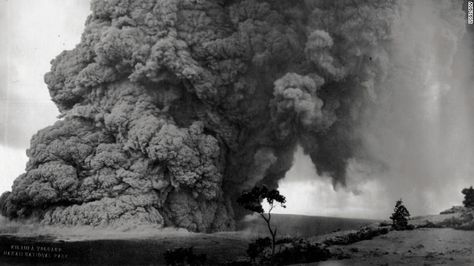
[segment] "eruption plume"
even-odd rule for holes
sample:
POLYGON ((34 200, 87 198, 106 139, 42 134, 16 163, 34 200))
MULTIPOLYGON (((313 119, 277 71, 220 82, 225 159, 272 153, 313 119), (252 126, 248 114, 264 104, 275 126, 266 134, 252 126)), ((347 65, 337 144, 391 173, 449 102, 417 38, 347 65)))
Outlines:
POLYGON ((81 42, 72 50, 63 52, 53 60, 51 71, 44 76, 52 98, 62 116, 55 124, 39 131, 32 139, 26 173, 17 178, 10 192, 5 193, 0 200, 2 214, 11 218, 36 218, 44 224, 112 226, 127 224, 150 224, 181 227, 194 231, 215 231, 233 229, 235 219, 245 213, 235 203, 236 195, 260 182, 275 187, 291 166, 296 145, 300 145, 311 158, 320 173, 331 176, 334 184, 346 184, 346 168, 352 158, 366 156, 358 129, 370 108, 379 96, 380 86, 387 77, 394 33, 392 29, 401 16, 406 1, 353 0, 326 1, 320 0, 228 0, 93 0, 81 42))

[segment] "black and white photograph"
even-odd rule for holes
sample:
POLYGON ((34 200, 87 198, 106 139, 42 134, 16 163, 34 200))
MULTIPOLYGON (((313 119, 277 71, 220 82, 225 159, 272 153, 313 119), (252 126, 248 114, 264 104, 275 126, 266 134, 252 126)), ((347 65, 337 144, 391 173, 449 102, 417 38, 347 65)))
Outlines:
POLYGON ((308 265, 321 266, 474 265, 474 1, 466 0, 0 0, 0 266, 158 265, 181 266, 308 265))

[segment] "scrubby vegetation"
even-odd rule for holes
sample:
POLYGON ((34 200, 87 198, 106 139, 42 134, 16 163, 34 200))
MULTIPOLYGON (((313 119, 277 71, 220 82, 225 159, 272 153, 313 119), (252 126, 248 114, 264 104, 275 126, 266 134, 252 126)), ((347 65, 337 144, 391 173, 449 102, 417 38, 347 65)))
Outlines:
POLYGON ((325 244, 314 242, 314 243, 307 240, 298 238, 294 239, 290 238, 280 239, 276 241, 275 246, 277 250, 273 255, 271 252, 272 246, 271 239, 267 237, 268 238, 260 238, 250 244, 247 253, 250 259, 250 265, 286 265, 296 263, 307 263, 325 260, 331 257, 331 254, 325 244))
POLYGON ((259 238, 254 241, 254 242, 250 243, 247 250, 247 254, 249 257, 251 262, 253 263, 257 263, 262 260, 266 260, 269 256, 265 252, 270 246, 271 248, 271 239, 267 237, 265 238, 259 238))
POLYGON ((166 265, 171 266, 202 266, 206 265, 206 254, 194 254, 193 247, 185 248, 181 247, 171 250, 167 250, 164 255, 166 265))
POLYGON ((348 245, 357 242, 365 240, 369 240, 377 236, 381 235, 386 234, 391 231, 389 227, 374 227, 366 226, 355 232, 334 236, 325 240, 324 243, 329 246, 332 245, 348 245))
POLYGON ((325 260, 331 257, 331 255, 329 251, 325 245, 317 243, 312 243, 306 240, 302 239, 298 239, 284 244, 278 245, 280 251, 274 255, 273 261, 275 265, 283 265, 299 263, 307 263, 325 260))

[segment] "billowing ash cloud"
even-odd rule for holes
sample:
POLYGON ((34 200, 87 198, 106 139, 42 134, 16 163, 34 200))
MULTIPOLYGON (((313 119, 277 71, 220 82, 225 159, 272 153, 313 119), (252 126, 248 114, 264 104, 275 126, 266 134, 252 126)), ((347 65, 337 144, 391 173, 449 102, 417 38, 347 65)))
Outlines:
POLYGON ((399 2, 374 0, 328 1, 245 0, 227 1, 201 0, 95 0, 80 43, 72 51, 65 51, 52 61, 52 70, 44 76, 52 97, 63 117, 53 125, 40 131, 32 138, 26 172, 15 181, 11 193, 4 194, 0 201, 3 215, 13 218, 38 218, 43 224, 88 225, 155 224, 161 226, 175 226, 197 231, 214 231, 234 228, 234 219, 244 213, 234 203, 237 194, 260 182, 274 187, 291 166, 296 145, 301 145, 321 173, 332 177, 334 184, 345 184, 346 167, 350 159, 363 153, 357 128, 368 105, 377 98, 377 85, 386 75, 389 52, 386 48, 393 38, 391 28, 393 23, 399 16, 399 2))

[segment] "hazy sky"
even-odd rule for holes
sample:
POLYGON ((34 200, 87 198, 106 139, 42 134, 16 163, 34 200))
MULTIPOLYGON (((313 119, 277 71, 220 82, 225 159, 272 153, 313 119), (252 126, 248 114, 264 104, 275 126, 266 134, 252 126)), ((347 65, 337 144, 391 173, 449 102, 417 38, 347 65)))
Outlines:
POLYGON ((27 160, 25 152, 28 147, 31 136, 38 130, 53 123, 56 119, 58 112, 55 105, 51 102, 47 87, 43 81, 43 77, 50 67, 50 61, 63 50, 72 48, 79 42, 84 23, 89 12, 89 0, 0 0, 0 143, 0 167, 1 171, 0 188, 1 192, 9 190, 14 179, 23 172, 27 160))
MULTIPOLYGON (((388 102, 393 106, 403 107, 395 110, 384 110, 367 131, 368 144, 391 168, 379 176, 370 178, 360 176, 357 163, 350 164, 355 174, 349 176, 349 188, 334 190, 331 179, 317 176, 314 166, 300 148, 295 155, 295 163, 284 180, 280 182, 280 190, 288 199, 288 208, 276 212, 369 218, 389 217, 395 197, 404 197, 408 206, 420 212, 433 212, 461 202, 460 188, 467 185, 473 172, 470 166, 474 155, 464 150, 474 132, 472 126, 465 121, 470 121, 468 103, 458 104, 459 99, 467 98, 464 90, 450 89, 449 76, 439 80, 435 79, 413 91, 401 88, 388 102), (406 118, 416 114, 422 114, 425 107, 440 113, 431 116, 443 120, 435 121, 419 117, 406 118), (448 111, 432 107, 434 101, 440 103, 439 96, 452 101, 448 111), (431 129, 442 127, 451 131, 440 133, 443 138, 435 138, 431 129), (425 85, 435 91, 434 96, 427 99, 422 92, 425 85), (449 177, 450 188, 445 189, 449 177), (449 140, 439 144, 439 139, 449 140), (442 85, 448 89, 436 89, 442 85), (463 168, 457 167, 457 161, 463 168), (431 167, 434 163, 439 168, 431 167)), ((27 159, 25 153, 32 135, 38 130, 54 123, 58 114, 56 107, 51 101, 43 77, 50 67, 49 62, 63 50, 72 48, 79 42, 84 23, 89 12, 89 0, 0 0, 0 87, 0 193, 9 190, 14 179, 23 172, 27 159)), ((410 45, 422 47, 431 39, 440 37, 436 35, 440 25, 430 22, 433 34, 424 29, 416 29, 416 35, 423 31, 424 36, 409 38, 414 40, 410 45)), ((438 63, 424 68, 433 72, 442 72, 446 69, 437 69, 438 63)), ((412 49, 402 44, 401 48, 412 49)), ((460 67, 468 63, 459 62, 460 67)), ((423 21, 415 23, 420 27, 423 21)), ((422 78, 432 74, 423 74, 422 78)))

